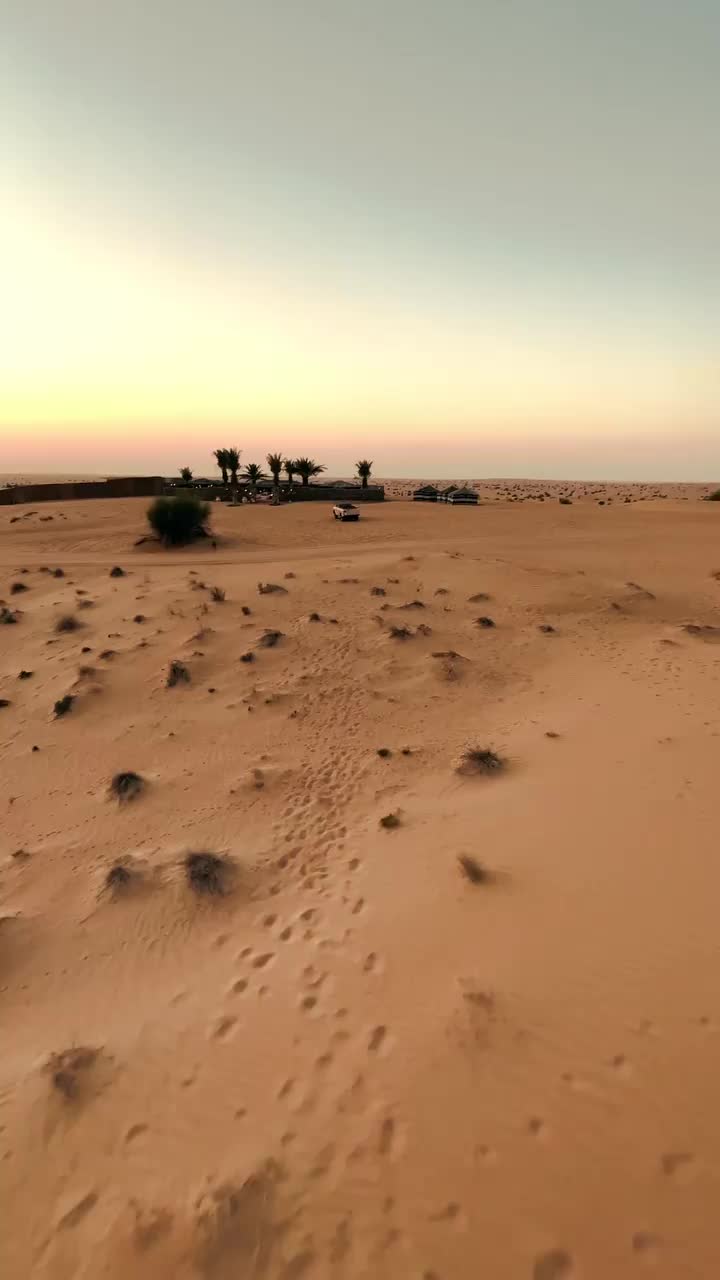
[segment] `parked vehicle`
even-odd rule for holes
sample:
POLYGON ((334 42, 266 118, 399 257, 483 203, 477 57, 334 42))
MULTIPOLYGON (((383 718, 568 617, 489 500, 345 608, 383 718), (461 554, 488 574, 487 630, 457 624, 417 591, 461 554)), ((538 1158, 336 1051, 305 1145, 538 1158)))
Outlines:
POLYGON ((332 507, 333 519, 344 521, 357 521, 359 518, 359 511, 353 503, 349 502, 340 502, 332 507))

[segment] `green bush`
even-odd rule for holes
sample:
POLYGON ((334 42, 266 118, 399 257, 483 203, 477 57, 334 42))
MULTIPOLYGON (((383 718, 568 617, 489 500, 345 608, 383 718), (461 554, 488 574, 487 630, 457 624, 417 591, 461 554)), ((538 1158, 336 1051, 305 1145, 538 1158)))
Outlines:
POLYGON ((196 496, 188 493, 170 497, 158 497, 147 510, 147 519, 152 529, 166 545, 181 545, 200 537, 208 536, 207 524, 209 513, 208 505, 196 496))

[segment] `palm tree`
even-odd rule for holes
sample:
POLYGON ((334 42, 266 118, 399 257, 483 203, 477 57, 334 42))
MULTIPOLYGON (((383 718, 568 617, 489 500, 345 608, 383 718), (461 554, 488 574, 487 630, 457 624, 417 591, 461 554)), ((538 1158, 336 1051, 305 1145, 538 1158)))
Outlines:
POLYGON ((278 453, 269 453, 266 457, 267 464, 273 479, 273 505, 279 504, 280 488, 280 476, 284 465, 282 455, 278 453))
POLYGON ((288 483, 292 485, 294 476, 296 472, 296 466, 294 460, 288 458, 283 461, 283 468, 285 471, 288 479, 288 483))
POLYGON ((222 481, 225 486, 228 482, 228 461, 227 457, 228 451, 227 449, 221 448, 214 450, 213 456, 215 457, 218 468, 221 470, 222 476, 222 481))
POLYGON ((312 476, 318 475, 326 470, 325 466, 317 463, 312 459, 303 457, 296 460, 293 465, 295 470, 301 477, 303 487, 308 485, 312 476))
POLYGON ((251 490, 251 495, 254 501, 256 495, 258 481, 265 478, 265 474, 259 464, 251 463, 245 466, 244 472, 245 478, 249 481, 251 490))
POLYGON ((182 483, 185 485, 191 484, 193 477, 193 472, 189 467, 185 466, 180 469, 180 475, 182 483))
POLYGON ((238 484, 237 475, 240 464, 240 451, 234 447, 222 451, 225 456, 225 466, 231 477, 230 484, 236 491, 238 484))
POLYGON ((361 460, 356 463, 356 468, 358 475, 361 479, 363 488, 368 487, 368 480, 371 474, 373 462, 366 460, 361 460))

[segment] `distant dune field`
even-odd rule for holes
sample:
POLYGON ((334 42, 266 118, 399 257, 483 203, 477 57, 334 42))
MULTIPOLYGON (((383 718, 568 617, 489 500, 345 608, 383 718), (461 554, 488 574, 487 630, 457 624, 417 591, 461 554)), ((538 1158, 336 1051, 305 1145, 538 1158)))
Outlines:
POLYGON ((146 500, 53 503, 0 509, 0 699, 2 1122, 0 1273, 9 1280, 480 1280, 676 1280, 720 1275, 720 1244, 714 1218, 720 1171, 717 804, 720 625, 720 505, 701 502, 705 487, 559 485, 478 481, 486 504, 472 510, 394 502, 368 506, 357 525, 336 525, 325 505, 212 507, 215 541, 172 552, 144 543, 146 500))

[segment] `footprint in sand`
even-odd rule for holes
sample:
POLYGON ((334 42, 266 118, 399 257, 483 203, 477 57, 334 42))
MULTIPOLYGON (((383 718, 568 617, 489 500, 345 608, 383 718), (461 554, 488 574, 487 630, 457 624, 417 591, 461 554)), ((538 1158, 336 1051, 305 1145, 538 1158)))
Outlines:
POLYGON ((573 1280, 573 1264, 571 1256, 564 1249, 555 1249, 539 1256, 535 1261, 532 1273, 532 1280, 573 1280))
POLYGON ((232 1016, 224 1016, 217 1020, 211 1029, 209 1038, 225 1041, 229 1039, 237 1025, 237 1019, 232 1016))
POLYGON ((661 1242, 659 1237, 652 1233, 644 1230, 633 1233, 631 1244, 634 1252, 649 1261, 656 1261, 661 1251, 661 1242))
POLYGON ((670 1152, 662 1155, 660 1165, 662 1173, 667 1177, 679 1182, 689 1182, 696 1172, 696 1164, 694 1156, 688 1152, 670 1152))
POLYGON ((386 1041, 387 1033, 387 1027, 380 1025, 373 1029, 369 1036, 368 1045, 369 1052, 374 1053, 379 1052, 386 1041))

